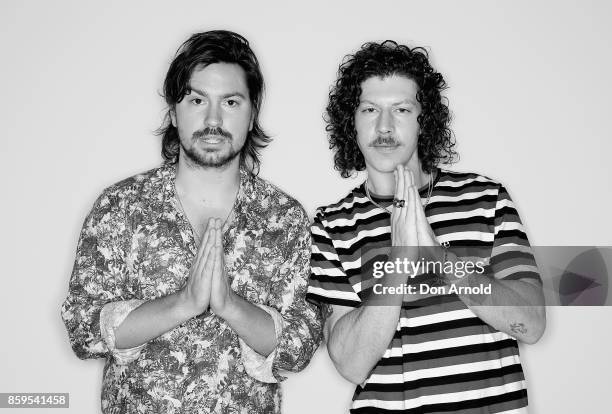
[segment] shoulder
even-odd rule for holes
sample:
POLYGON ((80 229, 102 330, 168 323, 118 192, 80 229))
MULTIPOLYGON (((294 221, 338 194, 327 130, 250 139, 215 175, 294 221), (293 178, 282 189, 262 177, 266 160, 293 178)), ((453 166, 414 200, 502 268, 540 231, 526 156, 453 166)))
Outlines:
POLYGON ((316 209, 314 219, 315 223, 320 223, 324 226, 333 221, 340 219, 345 219, 350 218, 365 208, 369 205, 367 198, 363 190, 363 183, 354 188, 347 194, 337 201, 327 205, 321 206, 316 209))
POLYGON ((309 220, 306 212, 302 205, 295 198, 268 181, 258 176, 250 175, 249 179, 251 183, 251 207, 257 209, 257 214, 270 218, 274 218, 284 222, 300 222, 308 224, 309 220))
POLYGON ((439 169, 439 175, 436 179, 436 187, 453 187, 457 188, 470 187, 479 187, 483 189, 498 189, 503 187, 500 182, 487 176, 473 172, 461 172, 444 169, 439 169))
POLYGON ((330 204, 318 207, 315 213, 315 217, 324 220, 332 219, 340 215, 353 214, 355 209, 362 205, 365 201, 364 199, 365 195, 363 191, 363 184, 361 184, 354 188, 347 194, 337 201, 330 204))
POLYGON ((498 181, 487 176, 481 174, 470 172, 459 172, 441 169, 436 180, 435 189, 435 197, 432 197, 432 203, 440 202, 451 201, 467 205, 477 205, 481 207, 489 206, 491 208, 499 209, 505 206, 512 206, 513 202, 505 185, 498 181))
POLYGON ((163 191, 167 176, 172 173, 173 166, 167 165, 162 165, 162 166, 140 173, 117 182, 105 188, 101 193, 94 205, 94 210, 112 211, 115 210, 124 210, 127 206, 151 197, 153 195, 163 191))

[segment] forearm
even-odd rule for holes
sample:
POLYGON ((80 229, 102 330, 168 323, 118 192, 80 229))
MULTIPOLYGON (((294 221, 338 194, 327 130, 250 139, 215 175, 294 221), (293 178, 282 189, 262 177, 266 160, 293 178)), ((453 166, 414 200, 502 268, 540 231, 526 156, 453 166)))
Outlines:
MULTIPOLYGON (((376 281, 376 285, 373 289, 371 295, 361 307, 349 311, 340 317, 332 317, 330 326, 332 331, 328 334, 328 349, 330 356, 336 367, 343 377, 356 384, 362 383, 387 349, 396 331, 405 294, 393 290, 405 285, 408 279, 408 273, 399 273, 385 272, 384 276, 376 281)), ((410 257, 411 251, 395 249, 387 260, 392 263, 397 259, 401 260, 405 257, 410 257)))
POLYGON ((396 330, 400 314, 401 304, 392 306, 364 306, 350 311, 338 319, 329 334, 327 345, 329 354, 337 369, 344 378, 356 384, 362 383, 375 365, 383 355, 392 339, 396 330))
POLYGON ((230 301, 218 315, 225 320, 235 333, 251 348, 259 354, 263 356, 267 356, 274 351, 277 344, 274 322, 269 314, 255 305, 235 294, 233 294, 230 301))
POLYGON ((491 286, 491 294, 482 295, 458 294, 462 301, 482 320, 499 331, 504 332, 527 344, 535 343, 543 334, 546 322, 543 293, 537 282, 533 283, 521 280, 501 280, 478 274, 472 274, 467 277, 451 282, 459 287, 478 286, 491 286))
POLYGON ((184 292, 181 291, 153 300, 144 303, 137 308, 130 312, 123 322, 115 329, 115 345, 117 349, 124 349, 133 348, 154 339, 180 325, 198 314, 197 310, 189 304, 183 297, 184 292))

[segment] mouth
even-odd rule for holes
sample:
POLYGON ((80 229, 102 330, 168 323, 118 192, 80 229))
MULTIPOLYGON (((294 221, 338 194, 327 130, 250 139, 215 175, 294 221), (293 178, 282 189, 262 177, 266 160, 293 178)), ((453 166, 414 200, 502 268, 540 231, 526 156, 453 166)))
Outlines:
POLYGON ((206 136, 199 138, 199 140, 205 143, 210 144, 219 144, 225 141, 226 139, 225 137, 218 135, 206 135, 206 136))
POLYGON ((378 142, 380 143, 375 143, 371 145, 370 144, 371 151, 383 155, 388 155, 395 154, 399 149, 400 151, 400 145, 397 143, 382 143, 378 142))
POLYGON ((399 144, 373 144, 372 147, 377 148, 394 148, 399 146, 399 144))
POLYGON ((396 149, 400 147, 401 146, 397 143, 379 143, 375 144, 371 144, 373 145, 369 146, 375 150, 382 151, 391 151, 396 149))
POLYGON ((400 145, 399 144, 392 136, 377 136, 376 139, 371 142, 370 146, 374 148, 383 149, 391 149, 396 148, 400 145))

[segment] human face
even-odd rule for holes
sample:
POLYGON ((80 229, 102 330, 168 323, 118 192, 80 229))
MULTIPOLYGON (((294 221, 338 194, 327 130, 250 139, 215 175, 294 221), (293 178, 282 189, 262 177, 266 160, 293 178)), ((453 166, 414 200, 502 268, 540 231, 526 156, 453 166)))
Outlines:
POLYGON ((355 124, 358 145, 364 157, 368 172, 392 173, 398 164, 402 164, 416 171, 420 168, 417 146, 419 130, 418 117, 421 111, 416 98, 418 87, 414 81, 402 75, 393 75, 385 77, 371 77, 362 82, 360 102, 355 114, 355 124))
POLYGON ((187 163, 206 168, 220 168, 237 161, 238 156, 253 125, 253 112, 244 70, 238 64, 217 63, 202 67, 196 68, 191 75, 189 86, 190 90, 175 107, 171 114, 172 124, 177 128, 180 140, 181 150, 179 162, 184 159, 187 163))

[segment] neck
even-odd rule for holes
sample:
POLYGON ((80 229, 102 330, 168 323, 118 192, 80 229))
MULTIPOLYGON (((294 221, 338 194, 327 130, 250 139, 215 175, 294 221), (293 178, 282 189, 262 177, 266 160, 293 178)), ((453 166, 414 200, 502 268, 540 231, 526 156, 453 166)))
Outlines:
POLYGON ((223 204, 229 198, 233 198, 239 188, 240 178, 239 158, 237 157, 226 166, 219 168, 207 168, 191 165, 182 157, 179 157, 176 175, 176 187, 177 191, 182 198, 187 198, 214 205, 223 204))
MULTIPOLYGON (((389 172, 384 172, 378 171, 366 165, 368 176, 367 180, 370 191, 378 195, 385 196, 390 196, 395 194, 395 180, 393 171, 389 172)), ((408 165, 414 176, 417 189, 428 183, 430 175, 422 170, 419 162, 418 165, 414 166, 408 165)))

